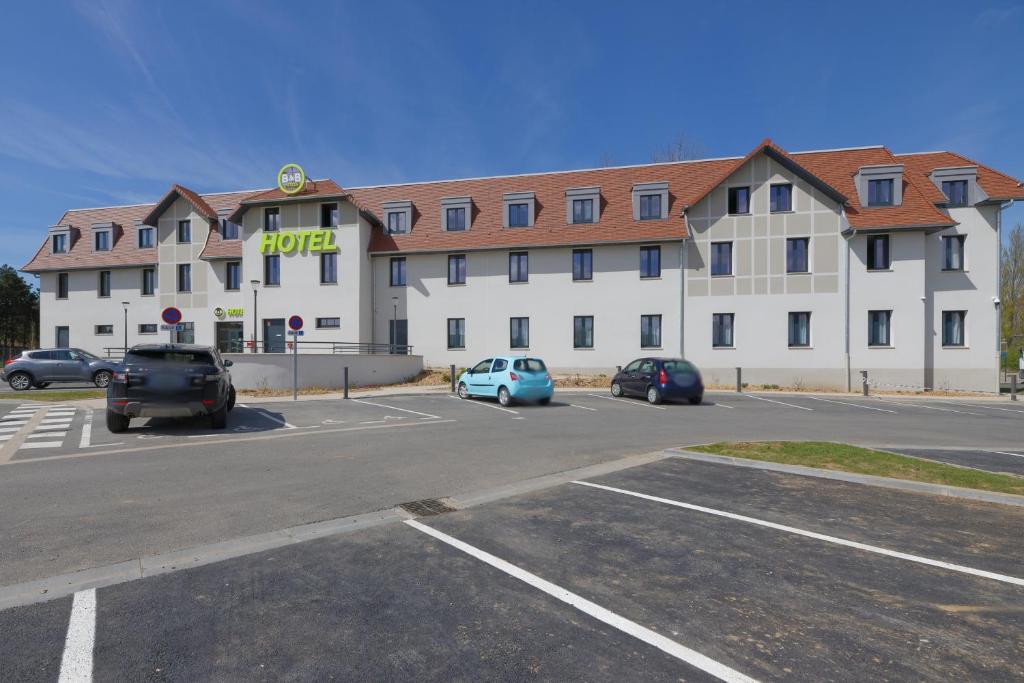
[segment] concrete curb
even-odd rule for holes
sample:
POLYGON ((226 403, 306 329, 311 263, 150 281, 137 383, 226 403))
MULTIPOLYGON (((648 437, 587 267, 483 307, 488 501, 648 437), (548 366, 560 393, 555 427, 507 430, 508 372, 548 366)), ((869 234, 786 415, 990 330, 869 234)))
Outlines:
POLYGON ((1024 507, 1024 496, 935 484, 829 470, 795 465, 791 465, 697 452, 684 449, 666 449, 665 453, 670 457, 798 475, 849 482, 884 488, 893 489, 980 501, 1013 506, 1024 507))

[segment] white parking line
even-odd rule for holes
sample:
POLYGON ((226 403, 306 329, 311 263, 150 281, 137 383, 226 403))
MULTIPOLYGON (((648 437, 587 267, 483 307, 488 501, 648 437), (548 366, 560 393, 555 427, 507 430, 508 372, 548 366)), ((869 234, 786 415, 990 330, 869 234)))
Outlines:
POLYGON ((962 403, 954 402, 949 402, 957 405, 985 409, 1002 411, 1006 412, 1017 413, 1024 413, 1024 410, 1017 410, 992 406, 973 404, 962 403))
POLYGON ((93 656, 96 627, 96 589, 88 589, 74 594, 59 676, 59 683, 90 683, 93 678, 93 656))
POLYGON ((774 403, 807 411, 813 411, 814 409, 773 399, 757 396, 750 394, 745 394, 745 396, 755 399, 774 403))
POLYGON ((1005 575, 888 549, 780 524, 716 509, 584 481, 575 481, 571 483, 640 498, 673 506, 727 518, 860 550, 980 577, 1020 586, 1024 586, 1024 578, 1005 575))
POLYGON ((412 410, 376 403, 362 399, 350 399, 354 402, 375 406, 391 410, 395 410, 411 414, 418 415, 424 418, 435 419, 440 419, 439 416, 434 415, 412 410))
POLYGON ((725 665, 582 597, 502 559, 414 520, 404 520, 406 524, 491 566, 569 605, 594 618, 717 678, 732 683, 754 683, 756 679, 751 678, 725 665))
POLYGON ((654 405, 645 401, 641 402, 641 401, 617 398, 617 397, 599 395, 595 394, 586 394, 589 396, 620 402, 638 407, 646 407, 664 410, 667 409, 663 406, 654 405))
POLYGON ((253 412, 255 412, 259 415, 277 424, 281 425, 288 429, 296 429, 296 427, 290 423, 283 419, 275 417, 266 412, 262 410, 257 410, 253 412))
POLYGON ((821 398, 819 397, 807 396, 808 399, 844 405, 875 411, 897 414, 897 411, 869 406, 848 402, 821 398))
POLYGON ((498 405, 494 405, 488 402, 476 401, 472 399, 462 399, 456 396, 449 395, 449 398, 452 398, 456 400, 462 401, 467 404, 490 408, 517 415, 519 415, 518 411, 512 410, 498 405))
POLYGON ((575 404, 567 404, 572 407, 590 411, 597 411, 597 409, 590 407, 583 406, 575 404))
POLYGON ((883 403, 933 410, 978 416, 983 416, 983 414, 975 413, 947 408, 943 408, 935 406, 930 406, 893 401, 879 398, 877 400, 883 403))
POLYGON ((90 447, 93 416, 93 410, 86 410, 85 416, 80 439, 79 448, 86 448, 90 447))
POLYGON ((989 452, 997 454, 1006 455, 1024 458, 1024 454, 1013 453, 1011 452, 989 451, 989 452))
POLYGON ((711 405, 718 406, 730 409, 734 409, 734 406, 733 406, 715 401, 715 402, 711 403, 711 405))

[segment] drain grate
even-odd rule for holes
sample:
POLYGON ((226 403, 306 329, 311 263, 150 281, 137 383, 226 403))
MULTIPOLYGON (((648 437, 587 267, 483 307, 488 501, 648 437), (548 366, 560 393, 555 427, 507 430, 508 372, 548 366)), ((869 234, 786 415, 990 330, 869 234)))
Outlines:
POLYGON ((442 499, 425 499, 422 500, 404 503, 399 506, 406 511, 418 516, 432 516, 455 511, 458 509, 442 499))

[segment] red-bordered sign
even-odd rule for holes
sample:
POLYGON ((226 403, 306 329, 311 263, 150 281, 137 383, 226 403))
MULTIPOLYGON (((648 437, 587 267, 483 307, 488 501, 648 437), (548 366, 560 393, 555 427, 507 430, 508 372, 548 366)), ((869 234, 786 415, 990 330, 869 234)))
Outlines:
POLYGON ((174 325, 180 322, 182 318, 182 313, 177 307, 166 307, 161 314, 162 320, 169 325, 174 325))
POLYGON ((288 325, 291 330, 296 331, 301 330, 303 326, 304 322, 302 318, 297 315, 292 315, 288 320, 288 325))

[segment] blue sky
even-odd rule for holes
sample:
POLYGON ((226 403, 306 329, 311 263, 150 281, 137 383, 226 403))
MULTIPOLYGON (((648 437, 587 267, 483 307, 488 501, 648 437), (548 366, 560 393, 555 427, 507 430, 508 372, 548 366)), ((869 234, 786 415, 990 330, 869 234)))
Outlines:
MULTIPOLYGON (((0 190, 5 210, 0 221, 0 262, 23 265, 65 208, 153 202, 175 181, 202 192, 269 187, 282 162, 298 161, 312 177, 332 177, 344 186, 648 162, 655 151, 683 135, 708 156, 741 155, 766 136, 792 151, 882 143, 897 152, 950 149, 1024 178, 1024 89, 1020 85, 1019 39, 1024 32, 1024 4, 1009 2, 708 3, 490 2, 337 3, 230 0, 147 2, 84 0, 62 4, 24 1, 5 9, 5 34, 0 46, 0 190)), ((1014 206, 1007 220, 1024 222, 1024 207, 1014 206)))

